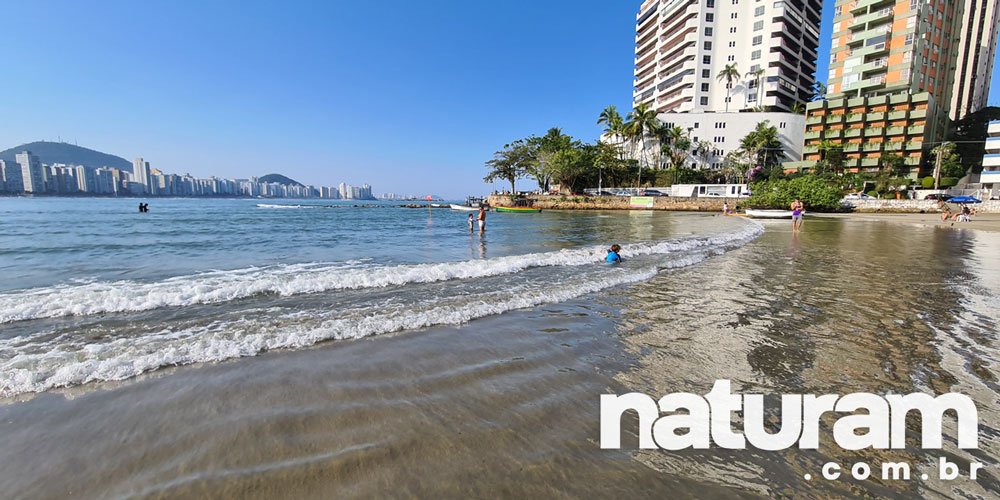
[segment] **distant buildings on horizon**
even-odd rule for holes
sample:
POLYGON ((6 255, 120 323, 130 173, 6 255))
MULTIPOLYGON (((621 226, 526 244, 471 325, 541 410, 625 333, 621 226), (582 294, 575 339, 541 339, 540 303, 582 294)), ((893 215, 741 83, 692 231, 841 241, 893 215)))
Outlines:
POLYGON ((190 175, 168 174, 154 168, 141 157, 134 160, 132 172, 110 167, 90 168, 82 165, 42 164, 37 156, 26 150, 16 154, 14 162, 0 160, 0 193, 9 194, 101 196, 245 197, 284 198, 308 198, 374 200, 371 185, 354 186, 342 182, 336 187, 320 187, 284 184, 272 182, 261 182, 256 176, 248 179, 196 178, 190 175))

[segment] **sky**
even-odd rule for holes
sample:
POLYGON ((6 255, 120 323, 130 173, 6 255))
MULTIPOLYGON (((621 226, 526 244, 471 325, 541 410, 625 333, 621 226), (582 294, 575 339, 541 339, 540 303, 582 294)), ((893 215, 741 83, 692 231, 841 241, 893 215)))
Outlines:
MULTIPOLYGON (((253 0, 208 2, 107 0, 102 2, 1 0, 7 22, 1 51, 6 71, 0 82, 0 150, 33 141, 58 139, 130 159, 140 156, 165 172, 241 178, 275 172, 315 185, 371 183, 375 192, 458 197, 486 192, 484 162, 507 142, 556 127, 581 140, 592 141, 601 133, 595 119, 604 107, 614 103, 624 115, 631 103, 635 18, 640 1, 575 0, 460 2, 438 0, 364 2, 318 1, 268 2, 253 0)), ((819 75, 825 80, 833 0, 827 0, 819 75)), ((990 103, 1000 103, 1000 89, 994 87, 990 103)))

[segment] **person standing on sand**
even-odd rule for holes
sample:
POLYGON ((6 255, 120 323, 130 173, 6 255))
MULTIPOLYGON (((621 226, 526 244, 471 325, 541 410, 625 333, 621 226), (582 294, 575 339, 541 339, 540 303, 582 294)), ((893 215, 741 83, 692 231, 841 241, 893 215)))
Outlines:
POLYGON ((728 215, 729 213, 729 209, 728 202, 724 202, 723 207, 723 215, 728 215))
POLYGON ((803 203, 800 199, 796 198, 791 205, 793 225, 793 232, 801 229, 805 208, 803 203))
POLYGON ((478 215, 478 223, 480 232, 483 233, 485 230, 486 212, 484 207, 480 207, 478 215))

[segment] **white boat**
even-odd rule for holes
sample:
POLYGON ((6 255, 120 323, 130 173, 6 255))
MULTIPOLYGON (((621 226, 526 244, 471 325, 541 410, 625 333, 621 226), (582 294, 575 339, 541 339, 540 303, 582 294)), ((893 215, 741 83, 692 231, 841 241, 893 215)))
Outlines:
POLYGON ((762 210, 746 209, 746 215, 753 218, 774 219, 791 219, 793 212, 789 210, 762 210))
POLYGON ((464 205, 450 204, 450 208, 454 210, 461 211, 465 211, 469 212, 474 211, 478 211, 479 207, 468 206, 464 205))

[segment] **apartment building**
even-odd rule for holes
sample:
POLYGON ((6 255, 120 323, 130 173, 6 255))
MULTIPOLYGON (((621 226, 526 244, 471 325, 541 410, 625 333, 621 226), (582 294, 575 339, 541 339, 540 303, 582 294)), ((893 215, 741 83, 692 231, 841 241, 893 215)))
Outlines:
POLYGON ((1000 195, 1000 121, 991 121, 988 126, 988 132, 986 142, 986 148, 983 160, 983 169, 980 176, 980 182, 984 189, 988 190, 991 197, 1000 195))
POLYGON ((822 0, 645 0, 636 18, 636 35, 634 104, 646 103, 659 113, 696 112, 732 112, 746 110, 791 111, 796 104, 810 101, 816 67, 822 0), (734 65, 740 75, 729 84, 718 80, 717 75, 729 65, 734 65))
MULTIPOLYGON (((974 2, 967 0, 836 0, 827 98, 808 104, 802 161, 785 163, 787 171, 813 168, 829 148, 842 148, 846 160, 844 166, 848 172, 878 171, 880 157, 886 152, 902 155, 912 177, 917 178, 926 167, 929 151, 946 137, 954 107, 958 101, 970 103, 977 99, 965 97, 955 102, 957 83, 963 80, 956 76, 959 60, 979 61, 984 55, 979 44, 961 45, 962 30, 974 2)), ((985 99, 980 96, 977 106, 982 106, 985 99)), ((983 95, 989 94, 987 81, 983 95)), ((992 48, 987 50, 992 60, 992 48)))

